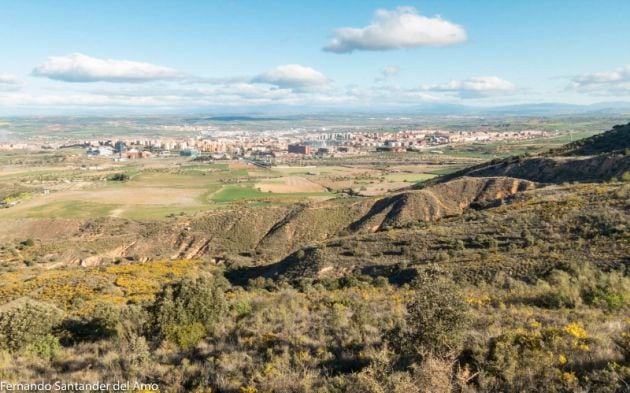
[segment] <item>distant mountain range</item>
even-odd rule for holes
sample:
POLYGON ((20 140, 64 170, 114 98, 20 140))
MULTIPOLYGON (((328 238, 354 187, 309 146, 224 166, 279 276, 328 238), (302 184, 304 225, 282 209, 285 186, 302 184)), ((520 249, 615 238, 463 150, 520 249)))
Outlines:
MULTIPOLYGON (((630 102, 604 102, 586 105, 559 103, 533 103, 495 106, 478 106, 436 102, 405 106, 379 105, 368 104, 355 106, 311 106, 274 104, 257 106, 217 106, 182 108, 165 110, 161 108, 117 108, 113 109, 85 108, 73 110, 72 116, 95 116, 100 117, 123 116, 191 116, 195 121, 204 120, 233 122, 244 121, 269 121, 293 119, 311 116, 358 116, 362 117, 378 115, 393 116, 527 116, 606 115, 623 115, 630 114, 630 102)), ((0 109, 0 115, 5 117, 20 116, 70 116, 67 111, 59 108, 41 109, 18 109, 0 109)))
POLYGON ((575 115, 598 114, 613 114, 630 113, 630 102, 603 102, 600 103, 585 105, 558 103, 535 103, 486 107, 460 105, 454 104, 428 104, 416 107, 411 110, 420 114, 453 115, 575 115))
POLYGON ((603 102, 586 105, 559 103, 535 103, 495 106, 474 106, 446 103, 424 103, 419 105, 406 107, 371 107, 367 109, 363 107, 350 108, 346 107, 319 107, 315 108, 272 105, 263 107, 231 109, 221 108, 208 108, 206 112, 214 115, 208 116, 207 120, 226 121, 259 121, 280 120, 287 117, 298 117, 302 115, 342 115, 346 114, 367 115, 399 115, 450 116, 542 116, 565 115, 601 115, 630 114, 630 102, 603 102))

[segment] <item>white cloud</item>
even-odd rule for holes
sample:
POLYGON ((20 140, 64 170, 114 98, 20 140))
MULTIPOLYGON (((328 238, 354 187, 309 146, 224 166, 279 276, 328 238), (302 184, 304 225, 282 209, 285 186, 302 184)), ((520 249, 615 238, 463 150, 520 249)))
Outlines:
POLYGON ((16 91, 21 89, 23 83, 16 77, 12 75, 4 73, 0 73, 0 91, 16 91))
POLYGON ((630 64, 616 69, 603 72, 587 73, 573 77, 568 87, 570 89, 588 93, 600 93, 604 94, 608 93, 613 94, 630 94, 630 64))
POLYGON ((510 93, 515 90, 515 85, 508 81, 495 76, 482 76, 478 77, 474 77, 464 80, 453 80, 448 83, 421 87, 424 90, 438 92, 449 92, 458 94, 462 98, 476 98, 485 96, 510 93))
POLYGON ((28 92, 0 93, 0 107, 5 111, 14 109, 35 112, 53 110, 71 110, 123 112, 187 111, 208 108, 235 108, 275 106, 298 107, 351 107, 412 105, 424 102, 432 102, 441 100, 422 91, 388 86, 361 87, 357 86, 333 87, 323 90, 295 90, 265 83, 236 82, 217 85, 192 85, 154 84, 113 85, 91 89, 81 85, 72 90, 46 89, 36 92, 28 92))
POLYGON ((186 75, 174 69, 148 63, 125 60, 100 59, 77 53, 66 56, 57 56, 49 57, 32 71, 33 76, 45 77, 50 79, 68 82, 130 82, 135 83, 162 80, 172 80, 186 78, 186 75))
POLYGON ((441 18, 440 16, 428 17, 419 14, 414 7, 399 7, 392 11, 379 9, 375 13, 372 23, 367 26, 361 28, 343 27, 335 30, 335 35, 330 42, 323 50, 336 53, 350 53, 356 50, 369 50, 373 51, 432 46, 437 47, 462 43, 467 40, 467 34, 463 27, 441 18))
POLYGON ((315 89, 327 86, 330 81, 324 74, 312 68, 296 64, 282 65, 257 76, 253 80, 254 83, 265 83, 274 85, 280 88, 284 88, 296 90, 315 89))
POLYGON ((0 84, 13 85, 17 85, 21 84, 21 83, 18 78, 12 75, 4 73, 0 73, 0 84))
POLYGON ((386 66, 380 69, 381 73, 384 77, 389 77, 397 75, 399 72, 400 71, 398 67, 392 66, 386 66))

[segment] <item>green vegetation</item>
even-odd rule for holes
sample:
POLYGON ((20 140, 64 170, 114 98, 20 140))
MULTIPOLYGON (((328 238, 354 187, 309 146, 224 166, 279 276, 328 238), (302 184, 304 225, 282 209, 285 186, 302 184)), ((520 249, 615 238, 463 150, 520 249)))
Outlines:
MULTIPOLYGON (((348 235, 302 249, 294 256, 301 262, 292 268, 293 259, 281 262, 284 272, 271 276, 259 268, 241 269, 204 261, 128 262, 99 267, 42 271, 4 272, 2 298, 8 300, 28 297, 47 303, 46 310, 61 309, 62 321, 38 315, 44 323, 17 344, 3 345, 13 363, 4 365, 4 375, 27 378, 34 364, 43 372, 64 376, 71 362, 89 362, 95 371, 72 374, 87 381, 96 373, 104 381, 117 374, 133 380, 153 380, 163 388, 186 391, 208 386, 217 391, 344 391, 371 392, 394 391, 417 392, 451 390, 482 391, 526 391, 532 389, 565 392, 578 390, 621 391, 630 374, 627 366, 630 298, 630 279, 623 263, 630 246, 623 207, 630 191, 625 184, 555 186, 523 194, 502 205, 467 211, 460 216, 431 223, 396 226, 375 233, 348 235), (232 279, 249 275, 248 285, 228 284, 222 274, 232 279)), ((34 312, 13 311, 9 320, 20 320, 34 312)))
POLYGON ((630 123, 625 125, 616 125, 611 131, 604 133, 577 140, 555 150, 554 153, 561 155, 591 155, 603 153, 621 153, 627 155, 630 151, 630 140, 628 136, 630 133, 630 123))
POLYGON ((61 319, 61 311, 47 304, 28 302, 12 306, 0 311, 0 348, 7 349, 11 351, 18 351, 26 348, 48 357, 55 351, 58 346, 58 342, 56 338, 51 335, 53 328, 57 326, 61 319))
POLYGON ((241 186, 226 186, 219 191, 213 194, 212 200, 219 203, 230 202, 247 199, 254 199, 268 197, 270 196, 270 193, 265 193, 257 190, 251 187, 241 186))
MULTIPOLYGON (((50 378, 80 382, 123 380, 156 383, 162 392, 245 393, 280 392, 356 393, 487 392, 625 392, 630 373, 630 278, 627 261, 630 254, 628 161, 625 152, 603 152, 601 156, 576 160, 544 154, 499 159, 458 172, 451 172, 464 161, 442 156, 427 164, 428 155, 412 153, 359 157, 357 162, 320 160, 316 167, 257 169, 240 162, 212 164, 174 160, 167 165, 117 164, 107 168, 75 170, 49 177, 25 176, 24 185, 1 178, 3 198, 28 192, 31 196, 0 212, 0 380, 36 382, 50 378), (376 197, 350 195, 353 188, 376 188, 399 181, 406 189, 376 197), (294 192, 262 192, 257 188, 270 187, 296 187, 294 192), (552 181, 539 185, 523 179, 542 174, 552 181), (419 185, 408 184, 436 174, 448 175, 419 185), (336 192, 301 192, 321 186, 336 192), (125 181, 109 181, 120 173, 131 176, 125 181)), ((605 135, 566 149, 583 153, 611 147, 605 135)), ((458 147, 456 154, 504 154, 501 145, 458 147)), ((72 160, 72 155, 37 157, 13 155, 1 159, 43 164, 42 160, 72 160)), ((520 120, 505 128, 530 126, 534 120, 520 120)), ((472 125, 464 118, 450 127, 466 129, 472 125)), ((528 144, 516 144, 508 149, 532 150, 528 144)), ((562 126, 543 119, 539 128, 562 126)))
POLYGON ((127 181, 131 178, 130 177, 128 174, 124 173, 115 173, 117 174, 110 175, 107 179, 110 181, 119 181, 124 182, 122 181, 127 181))
POLYGON ((330 194, 322 192, 279 193, 263 192, 253 188, 250 186, 225 186, 219 191, 214 193, 211 198, 214 202, 221 203, 232 202, 244 200, 253 200, 260 199, 271 200, 281 202, 286 199, 313 196, 327 196, 330 194))
POLYGON ((419 182, 436 177, 432 174, 418 173, 397 173, 393 174, 389 174, 384 177, 388 181, 396 181, 415 182, 419 182))
POLYGON ((152 309, 153 326, 159 338, 168 340, 176 344, 184 350, 191 350, 197 345, 199 341, 214 330, 215 326, 222 318, 226 308, 226 303, 223 296, 223 284, 218 280, 206 278, 198 278, 194 280, 187 280, 167 286, 157 297, 152 309))
MULTIPOLYGON (((38 206, 34 206, 24 213, 19 215, 19 217, 36 218, 44 219, 53 217, 70 219, 75 218, 84 218, 101 217, 109 215, 112 210, 118 205, 110 204, 103 204, 69 200, 71 201, 60 201, 38 206)), ((10 209, 5 217, 9 218, 16 217, 10 209)))

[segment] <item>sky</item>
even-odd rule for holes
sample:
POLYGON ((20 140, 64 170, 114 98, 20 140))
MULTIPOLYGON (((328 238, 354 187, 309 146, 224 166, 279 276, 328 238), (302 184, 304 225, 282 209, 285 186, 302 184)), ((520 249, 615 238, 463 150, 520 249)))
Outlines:
POLYGON ((96 0, 0 0, 0 114, 94 113, 150 113, 278 111, 345 110, 397 110, 445 103, 478 106, 549 102, 583 104, 613 101, 630 101, 630 23, 630 0, 539 0, 520 1, 490 0, 392 1, 346 0, 290 1, 96 0))

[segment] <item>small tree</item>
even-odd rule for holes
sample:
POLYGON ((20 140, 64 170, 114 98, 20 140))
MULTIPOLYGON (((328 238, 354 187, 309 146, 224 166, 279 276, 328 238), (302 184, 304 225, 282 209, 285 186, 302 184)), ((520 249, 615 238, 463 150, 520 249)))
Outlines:
POLYGON ((208 277, 193 279, 188 279, 166 286, 162 292, 158 295, 152 308, 152 317, 157 334, 160 339, 166 339, 179 345, 185 350, 193 348, 201 338, 212 332, 216 324, 224 314, 227 308, 227 304, 224 297, 225 280, 221 280, 208 277))

